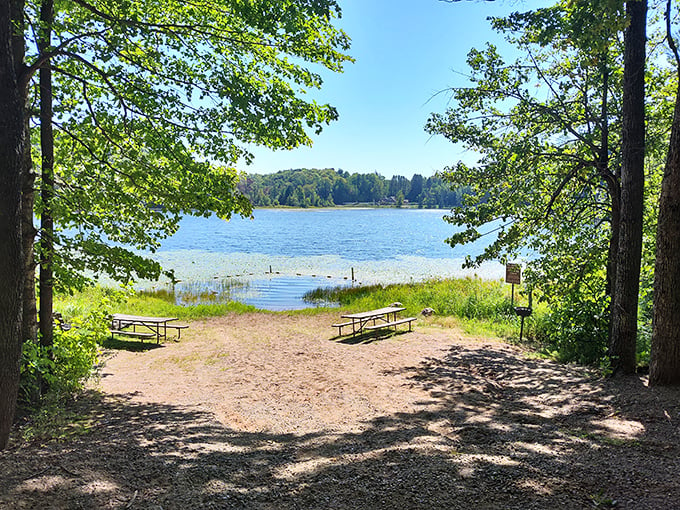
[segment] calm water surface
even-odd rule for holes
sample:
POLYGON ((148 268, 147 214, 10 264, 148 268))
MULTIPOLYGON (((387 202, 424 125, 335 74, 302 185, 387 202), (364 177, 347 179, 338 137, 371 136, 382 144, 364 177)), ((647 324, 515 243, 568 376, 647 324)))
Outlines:
POLYGON ((254 220, 236 217, 227 222, 216 217, 206 218, 187 217, 183 219, 178 234, 164 242, 162 249, 168 251, 200 249, 211 253, 254 253, 300 257, 327 255, 336 255, 349 260, 362 261, 387 260, 403 256, 421 256, 431 258, 448 258, 463 257, 471 251, 464 249, 453 249, 443 241, 455 231, 454 227, 443 220, 444 210, 383 209, 315 209, 309 210, 259 209, 254 211, 254 220))
MULTIPOLYGON (((182 220, 178 233, 163 242, 161 249, 153 256, 167 268, 172 268, 181 282, 175 289, 182 301, 182 295, 206 294, 218 300, 225 296, 263 308, 279 310, 309 307, 302 299, 304 292, 319 287, 354 284, 406 282, 471 274, 461 268, 465 255, 478 255, 494 238, 487 236, 469 246, 452 248, 445 241, 456 229, 443 220, 446 210, 382 209, 256 209, 251 220, 236 216, 227 222, 216 217, 202 218, 188 217, 182 220), (356 281, 351 281, 352 271, 356 281)), ((502 275, 502 267, 497 264, 489 264, 475 271, 482 276, 496 278, 502 275)))

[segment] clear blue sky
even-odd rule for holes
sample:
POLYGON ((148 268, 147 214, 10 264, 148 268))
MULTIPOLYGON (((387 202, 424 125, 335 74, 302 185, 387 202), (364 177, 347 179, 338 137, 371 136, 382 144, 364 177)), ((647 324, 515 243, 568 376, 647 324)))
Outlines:
POLYGON ((254 164, 240 169, 250 173, 267 173, 294 168, 341 168, 346 171, 364 173, 376 171, 388 178, 394 175, 412 176, 415 172, 427 176, 466 157, 463 150, 440 137, 430 137, 423 129, 430 112, 444 112, 450 96, 441 92, 451 87, 465 84, 466 56, 471 47, 482 48, 487 41, 503 46, 502 38, 491 30, 487 17, 504 15, 548 5, 553 2, 534 0, 499 0, 493 1, 471 0, 449 3, 438 0, 339 0, 343 14, 338 24, 353 39, 350 54, 357 61, 347 64, 343 74, 323 73, 325 82, 322 90, 312 92, 317 102, 333 104, 339 111, 339 120, 326 127, 321 134, 313 137, 313 148, 304 147, 289 151, 272 151, 256 147, 254 164))

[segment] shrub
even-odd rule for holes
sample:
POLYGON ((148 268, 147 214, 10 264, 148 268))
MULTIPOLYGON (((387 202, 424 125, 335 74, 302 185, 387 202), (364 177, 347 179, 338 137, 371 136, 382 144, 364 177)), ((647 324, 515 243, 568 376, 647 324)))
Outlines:
POLYGON ((98 361, 99 346, 108 334, 108 316, 112 303, 121 298, 121 294, 112 294, 108 296, 102 296, 98 302, 89 302, 90 309, 80 309, 83 315, 70 317, 71 328, 65 331, 55 328, 52 347, 43 347, 37 342, 25 342, 22 348, 20 399, 24 404, 34 403, 41 394, 41 386, 46 386, 54 399, 68 398, 81 389, 92 373, 98 361))
POLYGON ((609 322, 608 302, 607 298, 595 299, 583 294, 572 293, 564 296, 562 300, 553 302, 548 313, 538 319, 535 325, 536 338, 548 352, 564 362, 578 362, 584 364, 600 364, 604 362, 608 350, 609 322))

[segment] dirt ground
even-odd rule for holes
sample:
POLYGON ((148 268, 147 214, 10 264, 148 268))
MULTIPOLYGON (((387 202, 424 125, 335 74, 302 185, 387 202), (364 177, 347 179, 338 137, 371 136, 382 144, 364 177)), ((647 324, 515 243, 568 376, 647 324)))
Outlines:
POLYGON ((8 450, 0 453, 0 509, 219 509, 223 508, 266 509, 570 509, 589 508, 680 509, 680 389, 647 389, 644 378, 604 379, 588 369, 541 360, 513 346, 487 340, 465 338, 458 330, 421 318, 412 331, 381 339, 338 340, 331 326, 338 314, 298 315, 255 313, 227 316, 192 323, 179 342, 169 341, 161 346, 121 341, 105 353, 99 381, 73 407, 90 427, 88 432, 42 443, 13 440, 8 450))

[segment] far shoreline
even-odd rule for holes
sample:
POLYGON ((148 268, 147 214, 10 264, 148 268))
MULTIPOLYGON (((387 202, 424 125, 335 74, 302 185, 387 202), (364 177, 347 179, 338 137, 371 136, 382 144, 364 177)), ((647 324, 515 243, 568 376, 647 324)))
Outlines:
POLYGON ((448 207, 437 208, 427 207, 419 207, 417 204, 413 205, 402 205, 401 207, 394 205, 387 205, 356 202, 356 203, 336 205, 332 206, 309 206, 305 207, 285 206, 278 205, 276 206, 253 206, 253 210, 293 210, 297 211, 314 210, 331 210, 354 209, 359 210, 382 209, 420 210, 427 211, 451 211, 452 209, 448 207))

